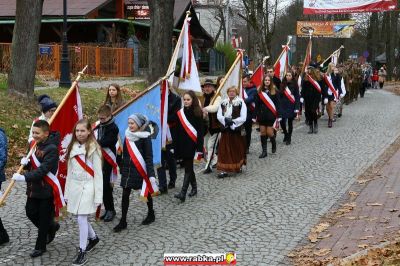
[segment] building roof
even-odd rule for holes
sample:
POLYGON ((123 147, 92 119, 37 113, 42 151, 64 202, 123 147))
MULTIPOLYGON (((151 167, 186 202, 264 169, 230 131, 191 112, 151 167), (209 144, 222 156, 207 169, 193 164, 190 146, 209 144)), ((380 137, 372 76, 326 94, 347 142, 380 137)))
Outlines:
MULTIPOLYGON (((94 10, 99 8, 112 1, 110 0, 67 0, 67 12, 68 16, 85 16, 94 10)), ((44 0, 42 16, 63 16, 63 0, 44 0)), ((0 17, 15 17, 16 7, 16 0, 0 0, 0 17)))

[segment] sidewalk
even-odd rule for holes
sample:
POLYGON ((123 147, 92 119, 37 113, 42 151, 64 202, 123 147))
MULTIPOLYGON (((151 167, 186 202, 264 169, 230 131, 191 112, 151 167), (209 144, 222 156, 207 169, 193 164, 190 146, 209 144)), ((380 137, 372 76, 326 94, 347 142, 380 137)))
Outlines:
POLYGON ((293 259, 294 265, 326 265, 331 262, 334 265, 341 265, 342 259, 379 244, 383 242, 392 241, 398 237, 400 232, 400 202, 398 199, 400 196, 400 137, 378 158, 378 160, 361 175, 338 204, 331 209, 311 231, 308 236, 308 239, 303 241, 302 246, 296 249, 296 251, 289 253, 288 257, 293 259))

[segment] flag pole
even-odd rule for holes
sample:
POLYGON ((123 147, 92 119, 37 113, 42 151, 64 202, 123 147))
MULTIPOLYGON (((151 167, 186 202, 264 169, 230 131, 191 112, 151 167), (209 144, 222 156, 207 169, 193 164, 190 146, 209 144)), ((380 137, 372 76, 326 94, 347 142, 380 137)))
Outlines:
MULTIPOLYGON (((284 53, 284 49, 283 48, 279 56, 273 66, 274 67, 275 67, 280 58, 283 54, 284 53)), ((292 39, 291 35, 290 37, 289 35, 289 39, 287 43, 284 47, 288 46, 290 43, 292 39)))
POLYGON ((340 51, 340 50, 344 48, 344 47, 342 44, 339 49, 335 50, 328 58, 323 61, 320 65, 323 66, 324 64, 325 63, 336 53, 340 51))
MULTIPOLYGON (((183 38, 183 28, 182 28, 176 45, 172 56, 171 59, 167 72, 168 73, 172 72, 174 58, 178 56, 177 55, 179 51, 180 46, 183 38)), ((184 24, 186 20, 190 15, 191 14, 189 10, 188 12, 187 10, 186 15, 184 22, 184 24)))
POLYGON ((240 56, 239 52, 236 58, 231 67, 223 79, 214 96, 211 100, 210 105, 212 105, 215 101, 218 96, 219 95, 222 88, 225 84, 227 79, 226 77, 228 77, 232 72, 234 68, 238 61, 239 60, 241 59, 241 54, 240 56))
MULTIPOLYGON (((78 75, 74 82, 72 83, 70 88, 66 94, 56 110, 51 117, 48 123, 51 125, 56 116, 60 111, 62 107, 65 103, 69 96, 73 91, 73 90, 80 79, 81 77, 84 73, 88 66, 87 64, 82 70, 82 71, 78 72, 78 75)), ((15 180, 11 179, 10 183, 6 189, 4 193, 0 199, 0 206, 4 205, 5 200, 13 187, 15 183, 15 180)), ((27 158, 31 157, 35 147, 36 147, 36 142, 30 149, 28 153, 27 158)), ((22 164, 16 172, 20 174, 23 170, 24 166, 22 164)))
POLYGON ((312 35, 314 31, 315 30, 309 30, 309 42, 306 48, 306 55, 303 61, 303 64, 300 75, 302 75, 304 73, 307 66, 306 65, 306 58, 308 54, 308 49, 309 49, 310 62, 308 63, 311 63, 312 55, 312 35), (310 49, 309 48, 309 46, 311 46, 310 49))

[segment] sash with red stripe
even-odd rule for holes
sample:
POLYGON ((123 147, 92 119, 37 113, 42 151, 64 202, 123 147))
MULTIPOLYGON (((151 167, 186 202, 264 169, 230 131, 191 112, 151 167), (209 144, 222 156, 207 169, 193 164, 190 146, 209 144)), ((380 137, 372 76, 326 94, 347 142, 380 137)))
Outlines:
POLYGON ((102 148, 102 153, 103 157, 107 162, 107 163, 111 165, 112 169, 112 171, 110 177, 110 182, 114 183, 117 179, 118 175, 118 167, 116 159, 116 155, 112 152, 110 148, 102 148))
POLYGON ((321 95, 322 91, 322 90, 320 86, 317 81, 316 81, 312 78, 311 77, 311 76, 307 74, 308 80, 313 86, 321 95))
MULTIPOLYGON (((55 207, 57 211, 56 212, 57 214, 59 209, 60 209, 66 205, 65 202, 61 186, 57 176, 50 172, 48 172, 44 178, 45 182, 49 184, 52 188, 53 195, 55 207)), ((33 169, 37 169, 41 164, 35 154, 34 152, 31 157, 32 159, 31 161, 33 169)))
POLYGON ((331 81, 326 74, 325 76, 324 74, 324 79, 326 83, 327 84, 330 91, 331 91, 334 96, 334 97, 335 102, 338 98, 338 93, 334 87, 331 81))
POLYGON ((295 103, 295 98, 292 94, 289 88, 287 86, 284 91, 285 96, 287 97, 289 101, 293 104, 295 103))
MULTIPOLYGON (((82 155, 77 155, 74 157, 78 163, 88 174, 94 178, 94 170, 93 166, 91 162, 86 160, 85 156, 81 154, 82 155)), ((100 215, 101 207, 101 205, 97 207, 96 212, 96 219, 99 219, 100 215)))
POLYGON ((184 109, 182 107, 177 113, 179 119, 184 129, 193 142, 197 143, 197 132, 196 130, 190 123, 187 119, 184 113, 184 109))
POLYGON ((274 115, 276 117, 278 117, 278 114, 275 106, 272 100, 268 95, 267 93, 263 92, 259 92, 258 94, 260 98, 263 102, 270 110, 274 115))
POLYGON ((155 182, 151 182, 150 178, 148 176, 145 162, 143 157, 137 148, 136 144, 132 141, 130 141, 126 138, 125 140, 129 155, 138 172, 142 177, 144 182, 142 183, 141 198, 141 199, 146 201, 149 194, 152 196, 158 195, 159 191, 157 186, 155 182))

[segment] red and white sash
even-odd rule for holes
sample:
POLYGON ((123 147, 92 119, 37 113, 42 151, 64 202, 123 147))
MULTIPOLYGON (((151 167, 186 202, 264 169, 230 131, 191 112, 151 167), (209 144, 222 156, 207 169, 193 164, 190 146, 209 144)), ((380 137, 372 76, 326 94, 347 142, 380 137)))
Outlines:
MULTIPOLYGON (((85 155, 80 154, 82 155, 77 155, 74 157, 78 163, 88 174, 94 178, 94 170, 92 162, 86 160, 85 155)), ((101 205, 97 207, 96 212, 96 219, 98 220, 100 216, 101 206, 101 205)))
POLYGON ((177 113, 179 119, 182 125, 186 132, 192 140, 193 142, 197 143, 197 132, 196 130, 190 123, 187 119, 184 113, 184 109, 182 107, 177 113))
POLYGON ((317 81, 316 81, 312 78, 311 77, 311 76, 307 74, 308 80, 313 86, 321 95, 322 91, 322 90, 320 86, 317 81))
POLYGON ((278 114, 275 106, 272 100, 268 95, 267 93, 263 92, 259 92, 258 94, 260 98, 263 102, 270 110, 274 115, 276 117, 278 117, 278 114))
MULTIPOLYGON (((54 200, 54 202, 56 209, 60 209, 66 205, 65 202, 62 189, 59 181, 57 177, 57 176, 50 172, 48 172, 44 178, 45 182, 49 184, 52 188, 54 200)), ((36 156, 34 152, 31 157, 32 168, 35 169, 39 168, 41 164, 37 157, 36 156)))
POLYGON ((125 140, 129 155, 139 174, 142 176, 143 180, 141 194, 140 192, 141 199, 146 201, 149 194, 152 196, 155 196, 159 194, 159 192, 158 187, 156 183, 151 181, 149 177, 148 177, 146 165, 143 157, 137 148, 137 147, 133 141, 130 141, 126 138, 125 140))
POLYGON ((334 96, 334 100, 337 101, 338 97, 338 93, 334 87, 330 78, 326 75, 324 75, 324 79, 326 83, 327 84, 330 91, 334 96))
POLYGON ((287 97, 289 101, 293 104, 295 103, 295 98, 292 94, 289 88, 287 86, 284 91, 285 96, 287 97))
POLYGON ((102 148, 102 153, 103 157, 107 162, 107 163, 111 165, 112 169, 112 171, 110 177, 110 182, 113 183, 117 180, 118 174, 118 165, 116 159, 116 155, 112 152, 110 148, 102 148))

